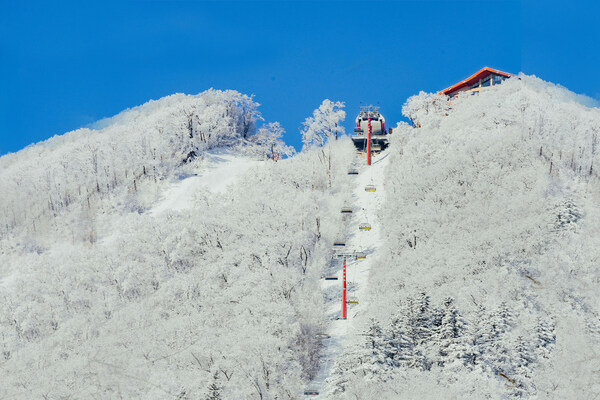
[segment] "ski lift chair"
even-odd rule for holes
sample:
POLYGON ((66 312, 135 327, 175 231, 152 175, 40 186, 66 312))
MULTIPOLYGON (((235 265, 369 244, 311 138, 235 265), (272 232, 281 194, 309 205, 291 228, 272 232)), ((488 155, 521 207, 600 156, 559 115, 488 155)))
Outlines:
POLYGON ((366 259, 366 254, 363 252, 356 252, 355 254, 355 258, 358 259, 366 259))
POLYGON ((336 247, 345 247, 345 241, 334 241, 333 246, 336 247))
POLYGON ((341 213, 344 214, 351 214, 353 211, 351 207, 342 207, 341 209, 341 213))
POLYGON ((368 223, 362 223, 359 225, 359 229, 364 231, 368 231, 371 230, 371 225, 368 223))
POLYGON ((357 175, 359 174, 358 170, 354 169, 350 169, 349 171, 348 169, 348 175, 357 175))
POLYGON ((373 185, 368 185, 365 187, 365 191, 370 192, 374 192, 376 191, 376 187, 373 185))

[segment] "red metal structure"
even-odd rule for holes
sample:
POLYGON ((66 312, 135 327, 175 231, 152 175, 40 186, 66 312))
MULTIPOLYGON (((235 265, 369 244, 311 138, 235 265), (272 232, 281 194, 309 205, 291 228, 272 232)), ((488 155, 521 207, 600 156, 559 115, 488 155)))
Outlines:
POLYGON ((369 116, 368 121, 368 130, 367 149, 367 165, 371 165, 371 134, 372 130, 371 125, 371 119, 369 116))
MULTIPOLYGON (((483 68, 464 80, 441 91, 437 94, 443 94, 451 96, 463 90, 469 89, 473 85, 490 75, 497 76, 501 78, 500 82, 504 79, 509 78, 516 75, 487 67, 483 68)), ((492 80, 491 85, 495 84, 492 80)))
POLYGON ((347 305, 346 304, 346 259, 344 256, 343 265, 343 294, 342 315, 342 319, 346 319, 347 317, 346 309, 347 305))

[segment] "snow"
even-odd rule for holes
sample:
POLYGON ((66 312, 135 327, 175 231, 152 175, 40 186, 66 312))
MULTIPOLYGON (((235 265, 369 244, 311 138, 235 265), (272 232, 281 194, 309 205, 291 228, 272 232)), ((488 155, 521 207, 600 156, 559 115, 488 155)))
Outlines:
POLYGON ((150 212, 155 215, 159 215, 169 211, 179 211, 191 208, 197 195, 203 193, 223 194, 245 173, 252 170, 260 161, 245 156, 226 148, 218 148, 208 151, 203 155, 202 166, 198 168, 197 174, 184 176, 177 182, 167 189, 161 200, 150 212))
POLYGON ((292 157, 275 162, 264 157, 284 150, 281 127, 274 122, 256 130, 257 104, 237 92, 210 91, 196 96, 177 95, 131 110, 98 125, 99 130, 81 129, 0 158, 0 353, 1 398, 206 398, 209 392, 225 398, 297 399, 301 390, 314 389, 327 399, 470 398, 596 398, 600 392, 597 373, 600 368, 600 267, 600 151, 600 111, 565 89, 525 75, 480 94, 451 100, 427 93, 410 98, 404 112, 422 128, 402 125, 394 131, 390 146, 367 167, 346 136, 310 145, 292 157), (324 281, 324 275, 341 275, 341 259, 331 262, 333 241, 346 239, 345 251, 365 251, 367 259, 347 262, 348 298, 360 301, 348 307, 348 320, 340 320, 342 280, 324 281), (339 212, 346 204, 354 208, 351 216, 339 212), (345 174, 352 166, 360 170, 358 177, 345 174), (371 231, 359 231, 360 223, 371 223, 371 231), (376 193, 363 190, 373 183, 376 193))
MULTIPOLYGON (((346 225, 345 233, 346 244, 344 248, 336 251, 341 254, 363 252, 368 256, 364 259, 353 260, 350 256, 347 260, 347 299, 358 299, 358 304, 347 304, 347 320, 341 319, 342 291, 342 258, 337 258, 333 260, 331 269, 327 271, 327 275, 337 275, 339 280, 323 280, 321 284, 326 300, 326 307, 328 318, 327 334, 329 338, 323 339, 323 346, 319 361, 320 367, 316 376, 306 388, 320 392, 318 398, 328 398, 331 394, 332 389, 328 381, 336 361, 343 352, 349 337, 361 335, 361 327, 355 324, 356 318, 366 312, 368 305, 367 290, 370 270, 372 265, 376 260, 376 252, 380 245, 381 226, 378 216, 378 212, 385 198, 384 170, 388 162, 388 155, 385 151, 381 153, 373 157, 371 166, 367 166, 363 158, 357 160, 359 175, 353 176, 354 186, 352 194, 353 204, 353 213, 344 217, 346 225), (359 225, 366 222, 371 225, 371 231, 359 231, 359 225), (375 192, 368 192, 364 190, 367 185, 373 185, 377 188, 375 192)), ((306 396, 312 398, 316 396, 306 396)))

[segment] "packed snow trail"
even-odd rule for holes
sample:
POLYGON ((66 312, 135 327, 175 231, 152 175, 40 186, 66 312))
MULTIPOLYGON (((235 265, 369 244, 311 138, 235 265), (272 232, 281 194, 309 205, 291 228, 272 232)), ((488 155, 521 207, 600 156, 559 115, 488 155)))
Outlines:
MULTIPOLYGON (((321 286, 324 293, 329 324, 326 333, 329 337, 323 339, 318 373, 311 383, 307 386, 306 390, 318 392, 318 398, 328 398, 333 389, 327 379, 331 374, 337 358, 342 354, 348 338, 360 334, 360 328, 355 323, 356 317, 362 314, 367 309, 365 302, 370 268, 375 258, 376 251, 380 244, 381 225, 377 213, 385 199, 384 170, 388 162, 387 151, 372 157, 372 166, 365 165, 366 161, 362 158, 358 163, 359 175, 355 177, 354 189, 352 195, 352 204, 353 212, 345 218, 346 228, 345 239, 345 247, 335 252, 343 253, 364 252, 367 258, 357 260, 347 259, 347 300, 358 300, 358 304, 347 304, 347 320, 341 319, 343 272, 342 259, 334 259, 324 275, 336 275, 338 280, 322 280, 321 286), (362 231, 358 229, 361 223, 368 223, 372 226, 370 231, 362 231), (367 192, 364 188, 368 185, 375 185, 376 192, 367 192)), ((306 398, 315 398, 315 395, 307 395, 306 398)))
POLYGON ((247 171, 257 164, 259 161, 237 154, 226 149, 214 149, 203 154, 203 167, 199 174, 184 176, 181 179, 165 192, 164 197, 154 208, 152 212, 155 216, 168 211, 180 211, 191 207, 197 194, 202 192, 223 193, 238 179, 247 171))

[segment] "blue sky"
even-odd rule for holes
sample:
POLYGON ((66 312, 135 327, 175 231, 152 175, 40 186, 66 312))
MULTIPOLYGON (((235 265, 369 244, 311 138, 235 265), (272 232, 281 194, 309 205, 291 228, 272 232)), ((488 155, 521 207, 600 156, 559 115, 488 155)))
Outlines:
POLYGON ((576 92, 600 99, 600 81, 598 77, 600 30, 597 22, 600 6, 593 2, 513 1, 339 1, 201 2, 197 1, 37 2, 0 0, 0 154, 17 151, 29 144, 81 127, 135 105, 177 92, 196 93, 212 87, 254 94, 267 121, 280 121, 287 131, 286 142, 300 147, 299 125, 325 97, 346 102, 348 115, 346 122, 349 131, 360 104, 379 104, 390 125, 402 119, 401 108, 407 97, 421 90, 437 91, 465 78, 485 65, 514 73, 522 71, 562 85, 576 92))

